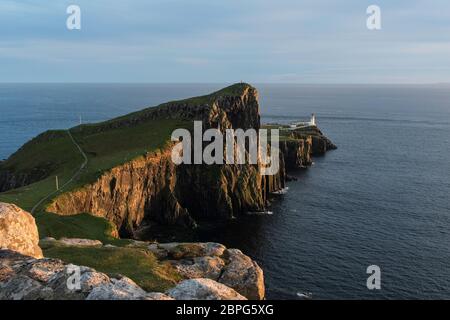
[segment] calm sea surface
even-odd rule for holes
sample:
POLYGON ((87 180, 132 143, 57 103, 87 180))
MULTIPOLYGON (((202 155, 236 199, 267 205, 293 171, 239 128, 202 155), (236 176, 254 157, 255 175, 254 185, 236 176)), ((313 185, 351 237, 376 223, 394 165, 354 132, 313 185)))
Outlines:
MULTIPOLYGON (((197 235, 199 240, 217 241, 241 249, 256 260, 264 268, 268 298, 295 299, 298 293, 312 292, 313 298, 450 298, 450 86, 351 86, 259 85, 263 120, 283 122, 306 119, 315 111, 319 127, 338 145, 339 149, 314 160, 315 164, 310 169, 296 172, 299 181, 289 183, 289 192, 275 201, 272 206, 273 215, 248 216, 214 228, 202 228, 197 235), (382 270, 382 290, 370 291, 366 288, 366 267, 377 264, 382 270)), ((84 122, 96 122, 170 100, 205 94, 223 86, 216 84, 187 85, 53 84, 36 85, 0 84, 0 159, 6 158, 30 138, 47 129, 67 128, 78 124, 80 115, 84 122)))

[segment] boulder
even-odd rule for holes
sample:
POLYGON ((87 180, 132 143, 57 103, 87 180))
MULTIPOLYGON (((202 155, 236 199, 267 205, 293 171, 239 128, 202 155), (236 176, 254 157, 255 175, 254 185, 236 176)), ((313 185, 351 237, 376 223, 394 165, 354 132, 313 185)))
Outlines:
POLYGON ((86 239, 72 238, 62 238, 57 242, 59 243, 68 246, 87 247, 98 247, 103 245, 101 241, 97 240, 86 239))
POLYGON ((224 257, 228 262, 224 268, 220 277, 218 280, 221 283, 234 289, 246 297, 251 300, 260 300, 264 299, 265 293, 265 289, 263 272, 257 263, 237 249, 227 249, 224 254, 224 257))
POLYGON ((167 295, 177 300, 248 300, 243 296, 241 295, 233 289, 226 286, 213 280, 204 278, 200 278, 198 279, 193 279, 185 280, 181 282, 175 287, 167 291, 167 295))
MULTIPOLYGON (((217 243, 208 242, 206 243, 170 243, 158 244, 156 248, 159 250, 163 250, 166 251, 168 256, 176 260, 181 259, 200 257, 207 256, 221 256, 225 250, 227 248, 221 244, 217 243)), ((155 246, 152 246, 154 251, 155 246)))
POLYGON ((119 279, 114 279, 99 286, 94 287, 85 300, 140 300, 146 297, 147 293, 136 284, 130 279, 126 277, 119 279))
POLYGON ((174 300, 173 298, 165 294, 156 292, 150 292, 152 293, 147 293, 146 298, 145 296, 144 300, 174 300))
POLYGON ((167 259, 174 268, 183 278, 188 279, 209 278, 232 288, 245 297, 252 300, 263 300, 265 296, 264 274, 262 270, 257 263, 237 249, 228 249, 223 245, 216 243, 209 242, 207 243, 165 243, 159 244, 155 243, 149 244, 147 248, 151 251, 160 259, 167 259))
POLYGON ((225 264, 223 260, 219 257, 213 256, 207 256, 203 257, 197 257, 191 260, 170 261, 172 265, 179 274, 183 277, 188 279, 199 278, 207 278, 217 280, 219 277, 225 264))
POLYGON ((38 230, 34 219, 31 214, 21 209, 14 204, 0 203, 0 249, 9 249, 34 258, 42 258, 43 256, 42 251, 38 244, 39 240, 38 230))

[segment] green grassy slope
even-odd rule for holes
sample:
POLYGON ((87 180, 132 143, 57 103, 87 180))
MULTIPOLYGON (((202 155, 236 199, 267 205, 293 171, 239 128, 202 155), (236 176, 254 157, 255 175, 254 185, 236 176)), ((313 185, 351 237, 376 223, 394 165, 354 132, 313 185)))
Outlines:
MULTIPOLYGON (((59 192, 66 192, 75 189, 93 181, 104 172, 114 167, 127 162, 148 152, 153 152, 164 147, 169 140, 173 130, 180 127, 188 127, 189 124, 178 120, 167 120, 150 120, 131 127, 122 127, 101 131, 94 131, 96 125, 81 126, 71 130, 73 136, 88 157, 88 162, 86 166, 75 179, 59 192)), ((56 189, 55 176, 58 176, 60 186, 62 186, 77 172, 84 160, 81 154, 70 138, 66 131, 49 131, 46 135, 32 140, 20 149, 2 165, 2 169, 8 169, 23 173, 31 173, 39 168, 47 177, 42 180, 24 187, 8 191, 0 194, 0 201, 14 203, 26 210, 30 210, 38 201, 56 189)), ((43 204, 38 213, 50 199, 43 204)))
POLYGON ((59 182, 61 186, 69 180, 76 172, 83 161, 83 158, 65 130, 60 130, 56 131, 48 131, 40 135, 27 143, 2 164, 0 169, 13 171, 17 173, 32 175, 45 176, 42 180, 29 185, 2 193, 0 193, 0 201, 16 204, 25 210, 30 211, 35 204, 41 199, 56 189, 55 177, 58 176, 59 182))
POLYGON ((120 246, 125 245, 130 243, 130 240, 113 238, 111 235, 116 233, 116 226, 106 219, 100 217, 96 217, 86 213, 70 216, 62 216, 55 214, 43 212, 38 212, 35 217, 38 227, 39 235, 41 239, 47 237, 52 237, 59 239, 63 237, 72 238, 77 238, 99 240, 105 244, 111 244, 120 246))

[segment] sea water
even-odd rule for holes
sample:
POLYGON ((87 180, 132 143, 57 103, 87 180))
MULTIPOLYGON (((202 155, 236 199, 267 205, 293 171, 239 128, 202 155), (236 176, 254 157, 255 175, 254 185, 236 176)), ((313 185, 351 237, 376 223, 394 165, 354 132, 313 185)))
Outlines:
MULTIPOLYGON (((286 122, 308 120, 311 113, 316 113, 318 126, 339 148, 314 159, 315 166, 292 173, 299 179, 288 183, 289 189, 286 194, 277 195, 269 211, 274 214, 247 215, 223 224, 198 229, 197 240, 221 242, 230 247, 239 248, 258 262, 264 270, 268 298, 295 299, 307 296, 315 299, 372 298, 450 298, 450 156, 450 85, 422 86, 354 85, 259 85, 262 119, 266 122, 286 122), (381 270, 381 290, 368 290, 366 269, 371 265, 378 265, 381 270)), ((225 85, 218 84, 0 84, 0 159, 6 158, 20 146, 37 134, 48 129, 68 128, 81 122, 96 122, 171 100, 206 94, 225 85)))

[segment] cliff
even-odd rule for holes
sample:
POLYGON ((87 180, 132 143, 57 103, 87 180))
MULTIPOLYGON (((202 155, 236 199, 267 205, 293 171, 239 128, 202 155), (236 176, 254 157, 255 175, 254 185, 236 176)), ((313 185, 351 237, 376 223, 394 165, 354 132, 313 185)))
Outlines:
MULTIPOLYGON (((157 152, 142 156, 106 171, 95 181, 76 190, 64 193, 55 198, 47 208, 47 211, 66 215, 85 212, 104 217, 114 222, 119 228, 119 233, 123 236, 133 236, 134 231, 144 222, 154 221, 165 224, 177 224, 194 226, 197 219, 227 219, 249 211, 260 211, 265 209, 268 193, 284 187, 283 169, 277 177, 264 177, 260 175, 258 165, 183 165, 175 166, 171 160, 172 144, 168 144, 157 152)), ((245 130, 250 128, 259 129, 260 123, 258 96, 256 89, 244 84, 227 88, 210 96, 169 103, 110 121, 87 130, 104 133, 111 129, 135 126, 148 120, 175 119, 187 121, 201 120, 204 129, 213 128, 229 129, 240 128, 245 130)), ((75 135, 86 128, 80 127, 73 130, 75 135)))
POLYGON ((257 89, 245 84, 237 84, 206 96, 166 103, 156 107, 146 109, 102 123, 75 127, 69 131, 69 137, 60 132, 54 134, 54 139, 47 138, 53 134, 48 133, 27 144, 0 167, 0 185, 5 189, 26 185, 37 181, 37 185, 56 174, 76 171, 80 162, 80 155, 69 139, 73 137, 88 158, 87 166, 81 170, 71 182, 67 174, 68 185, 44 204, 42 210, 63 215, 72 215, 85 212, 108 219, 116 224, 121 236, 133 237, 135 232, 141 225, 152 222, 193 226, 201 219, 227 219, 252 211, 263 211, 267 206, 270 194, 285 187, 286 170, 305 167, 311 164, 311 155, 324 153, 334 145, 316 128, 297 130, 284 135, 280 143, 280 171, 274 176, 264 176, 260 174, 262 164, 226 165, 174 165, 170 158, 173 144, 168 141, 174 128, 184 127, 192 131, 192 120, 201 120, 204 128, 237 129, 261 129, 257 89), (25 166, 18 160, 38 146, 48 148, 46 159, 35 161, 47 169, 31 174, 33 165, 25 166), (54 144, 67 151, 63 157, 59 152, 57 162, 51 157, 54 144), (76 166, 71 162, 78 157, 76 166), (66 166, 62 170, 61 163, 66 166))

